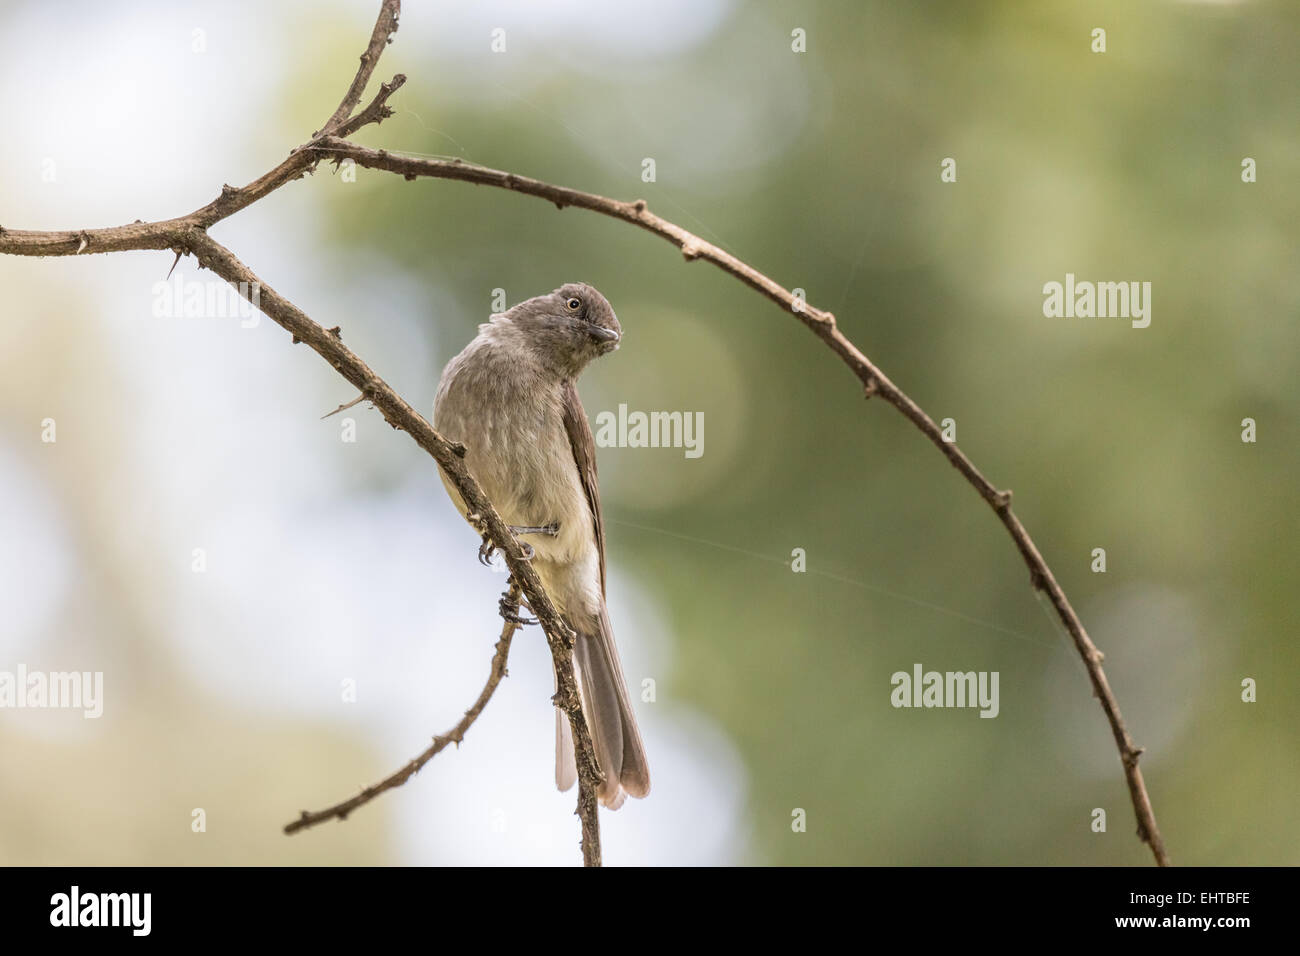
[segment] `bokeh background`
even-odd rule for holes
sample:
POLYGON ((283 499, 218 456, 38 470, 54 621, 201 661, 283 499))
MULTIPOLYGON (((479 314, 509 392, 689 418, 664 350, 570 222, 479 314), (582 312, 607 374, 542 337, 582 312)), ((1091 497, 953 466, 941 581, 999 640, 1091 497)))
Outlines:
MULTIPOLYGON (((1283 2, 751 3, 705 0, 612 4, 515 2, 409 4, 375 80, 406 72, 395 118, 356 137, 372 146, 466 159, 649 205, 835 312, 845 332, 933 415, 956 419, 958 442, 1015 505, 1092 633, 1135 738, 1169 852, 1182 864, 1293 864, 1300 861, 1296 608, 1300 122, 1300 8, 1283 2), (1152 323, 1043 317, 1042 284, 1079 278, 1152 282, 1152 323), (939 181, 944 157, 957 159, 957 183, 939 181), (1258 183, 1241 182, 1242 158, 1257 160, 1258 183), (1107 53, 1092 53, 1092 28, 1107 29, 1107 53), (1245 677, 1258 681, 1258 703, 1240 701, 1245 677), (1258 421, 1258 442, 1240 440, 1244 417, 1258 421), (1089 571, 1096 547, 1107 549, 1107 573, 1089 571)), ((990 510, 901 415, 863 397, 850 373, 798 323, 726 275, 627 225, 498 190, 324 166, 212 230, 273 286, 344 339, 426 416, 441 368, 473 335, 500 287, 511 304, 571 280, 591 281, 611 299, 627 332, 623 348, 584 375, 586 408, 703 412, 704 456, 688 460, 679 449, 601 449, 614 623, 632 684, 654 679, 657 699, 638 706, 655 778, 652 797, 603 817, 608 864, 1145 864, 1112 738, 1078 660, 1034 596, 1017 553, 990 510), (999 671, 1002 713, 892 709, 890 675, 920 662, 928 669, 999 671), (1107 833, 1089 829, 1095 807, 1108 810, 1107 833)), ((462 747, 347 821, 286 838, 280 825, 382 777, 456 722, 486 678, 504 575, 482 569, 428 457, 364 406, 321 420, 354 391, 268 319, 155 317, 152 303, 172 256, 142 252, 49 261, 0 257, 0 669, 104 671, 104 717, 64 711, 0 711, 0 862, 10 864, 579 863, 572 795, 553 791, 549 657, 535 628, 516 638, 508 679, 462 747), (43 419, 57 421, 57 443, 41 442, 43 419)), ((0 225, 71 229, 177 216, 266 171, 323 123, 353 75, 377 2, 4 2, 0 7, 0 225)), ((184 282, 211 281, 182 260, 184 282)))

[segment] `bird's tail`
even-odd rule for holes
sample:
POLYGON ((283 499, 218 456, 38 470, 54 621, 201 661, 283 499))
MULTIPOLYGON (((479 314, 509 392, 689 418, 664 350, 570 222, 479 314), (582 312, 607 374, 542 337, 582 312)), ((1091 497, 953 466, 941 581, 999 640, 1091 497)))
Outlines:
MULTIPOLYGON (((639 798, 647 795, 650 788, 648 765, 623 675, 607 612, 603 611, 591 632, 578 631, 574 656, 583 713, 592 735, 597 762, 606 778, 596 793, 600 803, 611 809, 619 808, 627 795, 639 798)), ((577 779, 570 726, 566 716, 556 708, 556 783, 560 790, 568 790, 577 779)))

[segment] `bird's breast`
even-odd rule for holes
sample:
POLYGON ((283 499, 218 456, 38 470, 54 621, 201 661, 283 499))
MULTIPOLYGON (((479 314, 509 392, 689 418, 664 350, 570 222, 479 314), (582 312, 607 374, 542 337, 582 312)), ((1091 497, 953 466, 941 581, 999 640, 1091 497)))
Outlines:
POLYGON ((505 522, 515 527, 559 525, 557 535, 525 534, 519 538, 534 548, 534 566, 558 606, 572 610, 596 608, 600 593, 599 559, 591 510, 582 487, 563 417, 563 404, 558 383, 552 388, 508 370, 482 367, 484 363, 467 363, 442 382, 435 412, 435 427, 445 436, 466 446, 465 464, 505 522))

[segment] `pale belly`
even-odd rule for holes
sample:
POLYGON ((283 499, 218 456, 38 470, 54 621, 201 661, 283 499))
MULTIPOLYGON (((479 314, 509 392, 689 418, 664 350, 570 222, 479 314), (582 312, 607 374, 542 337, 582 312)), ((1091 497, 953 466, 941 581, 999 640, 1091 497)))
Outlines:
MULTIPOLYGON (((465 464, 507 525, 537 527, 558 524, 558 534, 519 534, 519 539, 534 548, 533 565, 553 602, 579 628, 600 614, 601 599, 599 561, 591 512, 581 486, 557 399, 521 407, 475 407, 473 423, 439 410, 434 426, 445 436, 466 445, 465 464)), ((467 511, 454 486, 442 475, 445 487, 463 515, 467 511)))

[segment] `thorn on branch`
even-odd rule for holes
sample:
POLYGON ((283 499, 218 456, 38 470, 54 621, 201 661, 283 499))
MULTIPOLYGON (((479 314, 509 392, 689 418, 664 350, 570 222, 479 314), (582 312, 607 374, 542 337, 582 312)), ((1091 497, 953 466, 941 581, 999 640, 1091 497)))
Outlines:
POLYGON ((355 406, 368 398, 364 392, 355 399, 345 404, 342 404, 333 411, 321 417, 321 421, 325 419, 355 406))
POLYGON ((1012 500, 1012 490, 996 491, 995 498, 996 507, 999 511, 1004 512, 1010 509, 1012 500))
POLYGON ((868 400, 878 393, 879 389, 878 382, 874 376, 868 379, 864 387, 864 399, 868 400))

